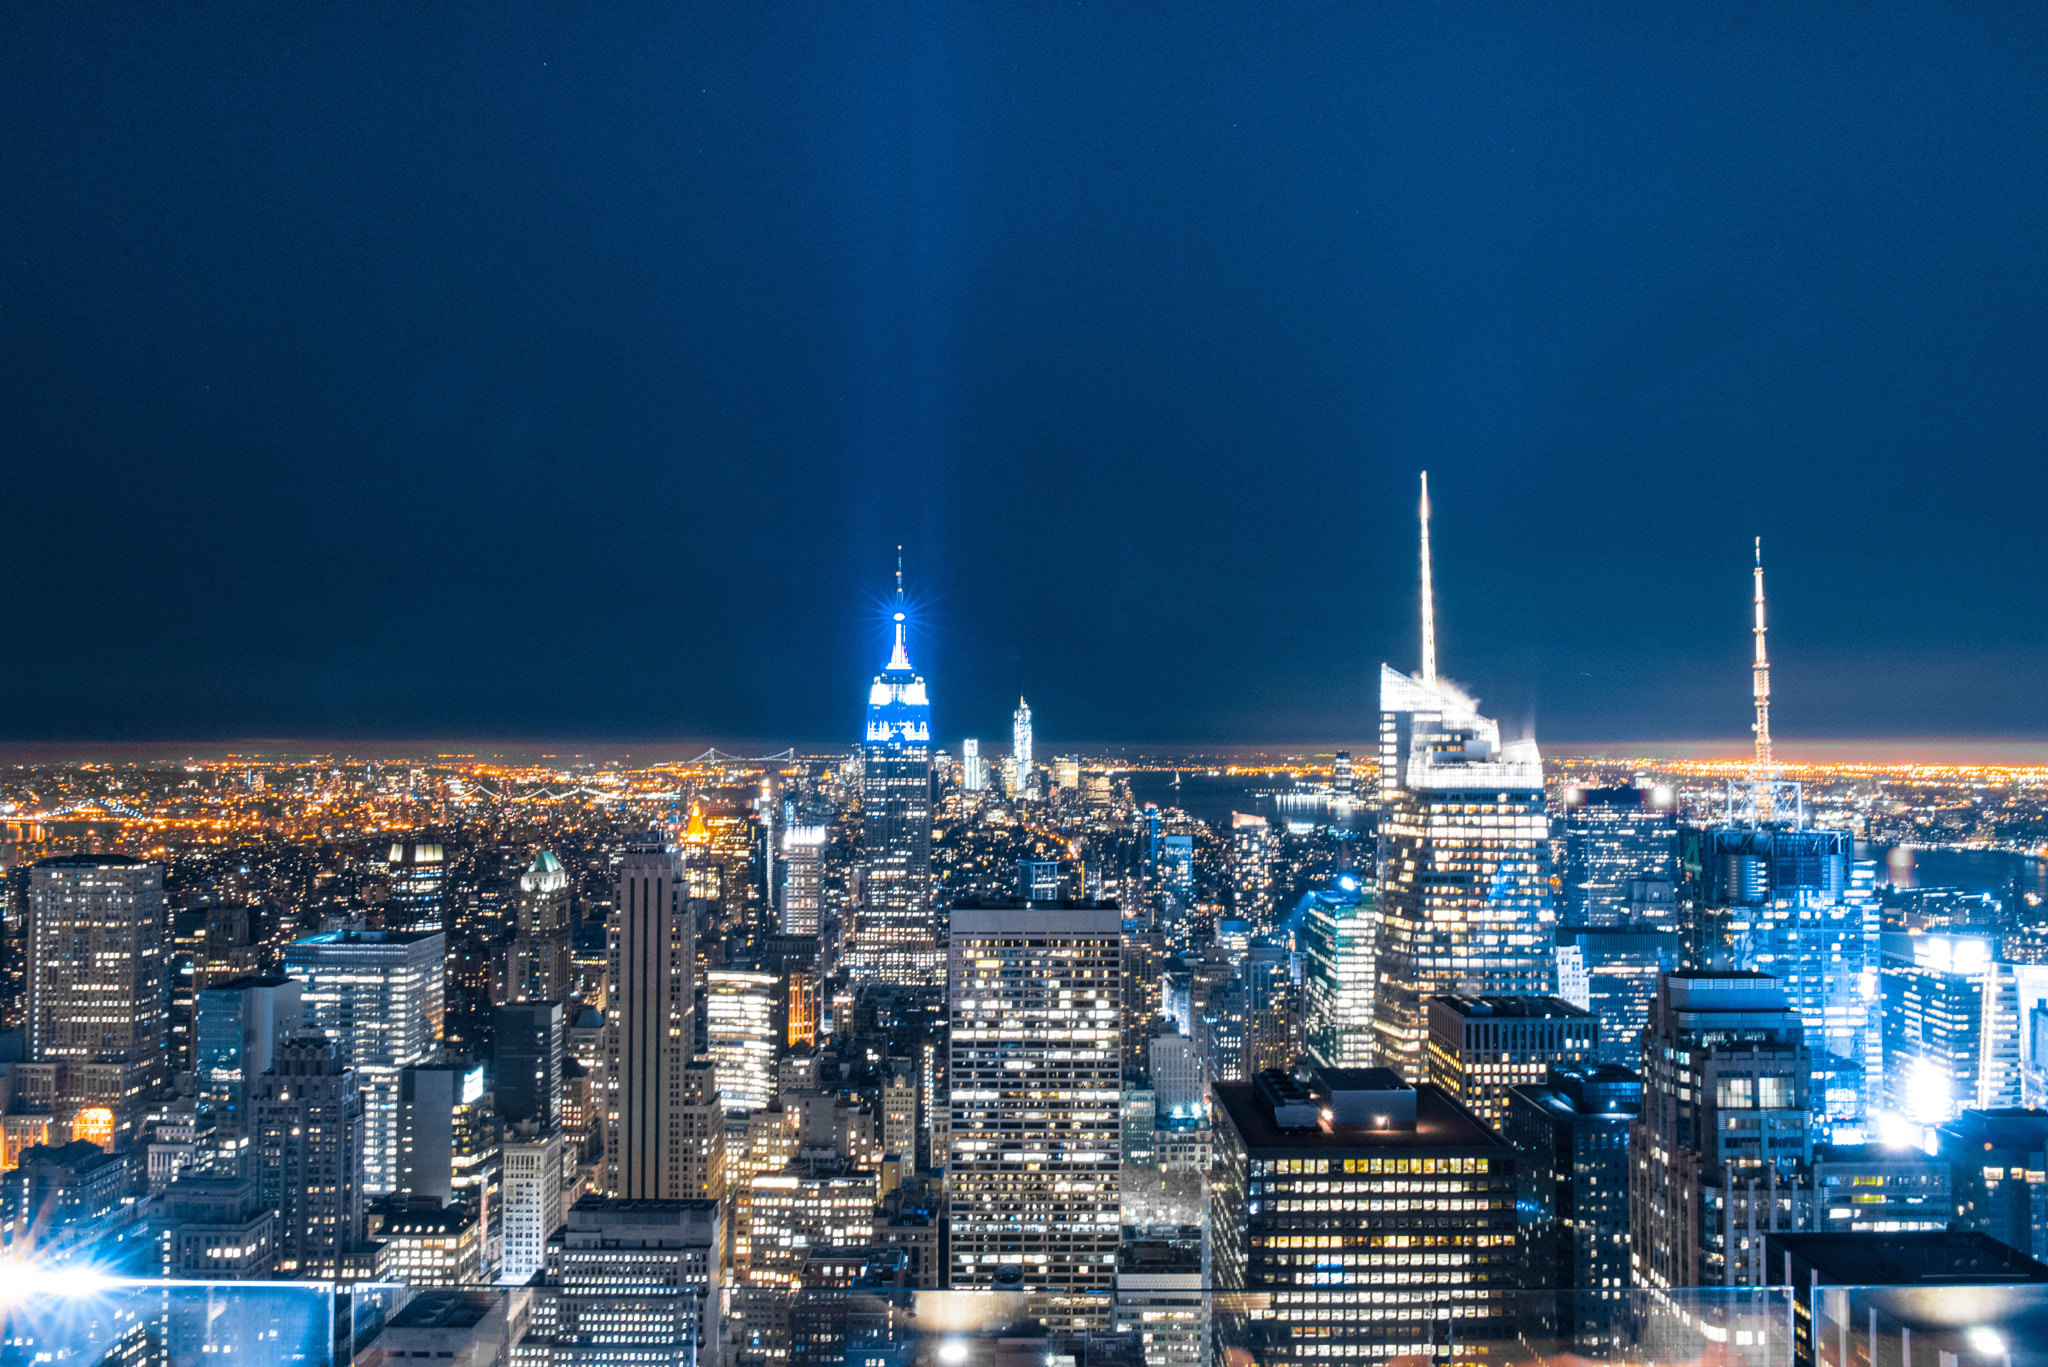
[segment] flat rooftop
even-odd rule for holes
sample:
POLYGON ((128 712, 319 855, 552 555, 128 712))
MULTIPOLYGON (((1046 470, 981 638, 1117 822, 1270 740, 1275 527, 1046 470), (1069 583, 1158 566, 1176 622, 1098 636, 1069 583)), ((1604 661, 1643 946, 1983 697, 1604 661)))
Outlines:
POLYGON ((1248 1146, 1262 1154, 1307 1155, 1355 1151, 1392 1152, 1448 1148, 1483 1151, 1489 1155, 1513 1152, 1507 1142, 1435 1085, 1426 1083, 1415 1086, 1416 1123, 1413 1129, 1380 1129, 1350 1125, 1336 1129, 1280 1128, 1258 1098, 1253 1082, 1212 1084, 1219 1105, 1248 1146))
POLYGON ((1824 1283, 1892 1287, 2037 1283, 2048 1283, 2048 1266, 1980 1232, 1935 1231, 1911 1233, 1773 1233, 1768 1236, 1768 1257, 1777 1261, 1786 1252, 1817 1270, 1824 1283))

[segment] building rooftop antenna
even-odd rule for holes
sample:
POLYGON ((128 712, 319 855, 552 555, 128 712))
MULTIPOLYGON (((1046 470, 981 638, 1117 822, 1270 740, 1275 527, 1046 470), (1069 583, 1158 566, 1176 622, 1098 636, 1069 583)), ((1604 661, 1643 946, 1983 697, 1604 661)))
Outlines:
POLYGON ((1763 572, 1761 564, 1761 539, 1759 535, 1755 541, 1754 589, 1753 595, 1754 627, 1753 691, 1756 719, 1753 728, 1755 735, 1755 768, 1759 777, 1768 777, 1774 764, 1769 724, 1769 699, 1770 695, 1769 666, 1766 647, 1765 597, 1763 572))

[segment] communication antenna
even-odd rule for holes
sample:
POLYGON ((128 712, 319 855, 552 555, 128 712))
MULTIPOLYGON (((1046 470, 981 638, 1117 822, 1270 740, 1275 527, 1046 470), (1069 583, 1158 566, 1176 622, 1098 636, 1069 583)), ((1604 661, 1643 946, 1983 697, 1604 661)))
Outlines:
POLYGON ((1761 777, 1773 766, 1772 744, 1769 727, 1769 666, 1766 648, 1765 597, 1763 572, 1761 564, 1761 539, 1759 535, 1755 541, 1754 591, 1754 642, 1753 689, 1756 718, 1753 728, 1755 735, 1755 767, 1761 777))

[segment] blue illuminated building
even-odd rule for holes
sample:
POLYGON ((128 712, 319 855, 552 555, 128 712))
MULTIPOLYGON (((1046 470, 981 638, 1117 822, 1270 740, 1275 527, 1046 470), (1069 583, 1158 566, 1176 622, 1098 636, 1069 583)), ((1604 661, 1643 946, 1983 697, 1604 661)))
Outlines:
POLYGON ((931 868, 931 784, 930 705, 924 680, 913 670, 906 647, 906 616, 899 563, 892 654, 870 688, 862 746, 862 900, 855 916, 846 962, 852 973, 902 985, 936 984, 944 978, 944 948, 933 900, 931 868))
POLYGON ((1575 927, 1609 927, 1646 924, 1675 925, 1674 891, 1677 879, 1678 827, 1674 795, 1669 787, 1567 788, 1554 821, 1554 834, 1562 844, 1560 924, 1575 927))

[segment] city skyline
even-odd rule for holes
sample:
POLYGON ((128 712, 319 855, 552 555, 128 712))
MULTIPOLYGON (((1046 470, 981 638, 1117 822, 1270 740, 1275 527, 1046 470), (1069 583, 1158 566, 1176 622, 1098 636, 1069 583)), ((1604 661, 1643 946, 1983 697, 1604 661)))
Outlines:
POLYGON ((1029 697, 1048 741, 1216 743, 1355 736, 1378 664, 1415 659, 1408 519, 1416 469, 1433 473, 1441 649, 1505 729, 1587 742, 1741 736, 1746 637, 1738 586, 1758 534, 1771 560, 1780 737, 2048 737, 2047 646, 2022 604, 2048 592, 2048 554, 2030 519, 2044 497, 2042 243, 2041 121, 2008 55, 2048 45, 2039 14, 1772 14, 1527 17, 1321 11, 1281 26, 1230 8, 1189 17, 1164 44, 1136 12, 809 15, 803 40, 713 3, 691 40, 666 17, 308 16, 305 31, 148 12, 16 15, 0 68, 20 133, 3 155, 18 196, 0 340, 13 506, 73 507, 81 486, 113 493, 92 519, 19 518, 7 582, 23 640, 111 621, 122 637, 0 677, 0 735, 13 739, 700 735, 836 741, 858 726, 842 682, 867 670, 893 546, 905 545, 941 733, 998 735, 1006 700, 1029 697), (630 682, 585 667, 594 644, 649 616, 673 624, 630 682), (86 56, 136 44, 165 60, 119 74, 86 56), (439 56, 475 75, 459 92, 423 77, 439 56), (629 535, 650 512, 676 532, 629 535))

